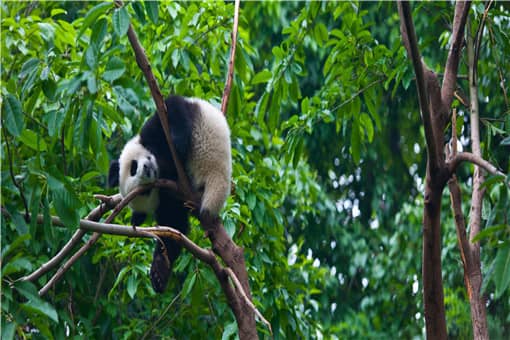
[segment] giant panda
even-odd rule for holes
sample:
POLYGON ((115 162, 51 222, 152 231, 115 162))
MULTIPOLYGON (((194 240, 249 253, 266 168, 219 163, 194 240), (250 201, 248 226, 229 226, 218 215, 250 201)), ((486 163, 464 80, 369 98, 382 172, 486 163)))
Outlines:
MULTIPOLYGON (((165 100, 171 136, 179 158, 182 163, 195 191, 202 194, 199 210, 200 216, 216 219, 230 192, 231 172, 231 152, 229 128, 223 113, 211 104, 201 99, 172 95, 165 100)), ((139 185, 151 183, 158 179, 177 180, 177 171, 157 113, 154 113, 143 126, 140 133, 126 143, 118 160, 112 161, 110 165, 108 180, 110 186, 118 186, 123 197, 139 185)), ((153 188, 132 200, 129 205, 132 210, 132 226, 141 225, 148 214, 154 214, 158 224, 175 228, 186 234, 189 228, 188 211, 183 201, 176 199, 172 193, 164 189, 153 188)), ((170 238, 162 238, 167 252, 166 256, 160 242, 156 242, 150 273, 152 285, 156 292, 161 293, 166 288, 173 264, 180 252, 180 246, 170 238)))

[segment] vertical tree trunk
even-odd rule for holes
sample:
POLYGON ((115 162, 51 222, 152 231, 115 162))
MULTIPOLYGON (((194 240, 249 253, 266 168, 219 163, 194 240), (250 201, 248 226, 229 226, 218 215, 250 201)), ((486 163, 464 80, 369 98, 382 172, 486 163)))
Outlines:
MULTIPOLYGON (((474 340, 489 339, 488 332, 485 302, 481 290, 483 280, 481 271, 480 250, 480 242, 473 243, 469 242, 467 251, 469 254, 469 259, 464 273, 465 283, 470 302, 473 331, 474 340)), ((477 84, 477 62, 474 49, 474 42, 468 29, 467 36, 467 49, 469 81, 470 103, 471 139, 472 150, 473 154, 481 157, 479 122, 478 89, 477 84)), ((476 164, 473 176, 473 186, 471 206, 471 211, 469 220, 470 230, 470 239, 472 239, 479 233, 481 226, 481 212, 483 197, 485 190, 482 186, 484 179, 483 171, 476 164)))
POLYGON ((426 333, 428 338, 433 339, 446 339, 447 335, 442 278, 441 261, 441 197, 444 186, 439 186, 435 184, 438 180, 434 180, 438 174, 431 174, 428 165, 425 193, 425 199, 423 221, 423 252, 422 256, 423 260, 422 267, 424 306, 426 325, 426 333))

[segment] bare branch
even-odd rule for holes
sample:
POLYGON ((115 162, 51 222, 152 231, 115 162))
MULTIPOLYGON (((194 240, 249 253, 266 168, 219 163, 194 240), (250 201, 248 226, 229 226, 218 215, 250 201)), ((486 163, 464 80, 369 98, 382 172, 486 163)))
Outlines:
POLYGON ((221 108, 221 110, 225 116, 227 112, 228 102, 231 90, 233 77, 236 47, 238 27, 239 8, 240 0, 235 0, 234 17, 233 27, 232 34, 232 44, 229 63, 228 70, 227 78, 223 94, 221 108))
MULTIPOLYGON (((493 0, 488 0, 490 1, 486 1, 484 13, 477 30, 474 42, 474 55, 475 65, 476 65, 479 58, 479 53, 481 45, 482 38, 486 20, 487 19, 489 10, 493 3, 493 0)), ((477 77, 477 67, 475 66, 474 73, 476 79, 477 77)))
MULTIPOLYGON (((64 258, 80 241, 85 234, 85 230, 78 229, 71 238, 57 254, 47 262, 45 263, 38 269, 29 275, 20 278, 21 281, 35 281, 40 277, 60 263, 64 258)), ((110 202, 110 205, 101 204, 93 210, 91 212, 85 219, 92 221, 98 221, 102 215, 108 210, 112 209, 116 205, 115 201, 120 202, 121 198, 120 194, 116 194, 110 202)), ((58 219, 51 218, 54 225, 59 225, 63 226, 62 222, 58 219)), ((37 218, 42 221, 42 216, 37 218)))
MULTIPOLYGON (((102 235, 98 233, 94 233, 88 241, 70 258, 62 265, 54 275, 39 292, 39 296, 45 295, 63 276, 66 271, 70 269, 73 264, 89 249, 94 245, 101 236, 102 235)), ((143 192, 147 189, 147 186, 141 186, 132 191, 117 204, 114 209, 111 215, 106 219, 105 223, 111 222, 116 215, 133 199, 139 194, 143 192)))
POLYGON ((447 59, 445 70, 445 75, 443 79, 441 96, 444 107, 449 110, 453 99, 453 95, 456 85, 457 74, 460 57, 460 52, 461 52, 464 39, 464 30, 471 1, 457 1, 456 4, 453 24, 451 45, 447 59))
POLYGON ((238 279, 230 268, 226 268, 225 270, 228 274, 237 290, 247 305, 251 307, 253 311, 256 315, 267 327, 268 328, 271 335, 273 334, 271 325, 263 316, 258 310, 256 307, 247 296, 241 284, 238 279))
POLYGON ((468 152, 461 152, 454 156, 447 162, 447 166, 450 174, 453 174, 461 163, 466 161, 474 164, 479 166, 483 168, 491 174, 496 175, 507 176, 503 172, 499 171, 494 165, 480 157, 468 152))
POLYGON ((430 162, 433 167, 437 166, 436 155, 437 155, 435 142, 429 107, 429 98, 425 76, 425 65, 422 61, 418 46, 416 34, 412 18, 409 2, 405 1, 400 1, 397 3, 401 24, 400 26, 404 45, 406 47, 407 53, 412 62, 416 77, 416 82, 420 108, 425 132, 426 141, 430 162))

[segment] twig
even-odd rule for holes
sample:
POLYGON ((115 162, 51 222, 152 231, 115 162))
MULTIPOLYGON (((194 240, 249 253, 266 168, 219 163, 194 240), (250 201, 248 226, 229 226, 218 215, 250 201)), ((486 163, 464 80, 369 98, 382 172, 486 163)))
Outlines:
POLYGON ((179 292, 168 305, 165 309, 159 316, 155 322, 151 324, 151 326, 145 332, 142 336, 141 338, 142 340, 147 338, 147 337, 150 333, 162 319, 167 313, 169 310, 181 296, 182 291, 179 291, 179 292))
POLYGON ((363 88, 359 90, 350 97, 341 103, 336 106, 332 109, 331 108, 331 112, 335 112, 336 111, 347 104, 351 102, 362 94, 367 90, 376 85, 380 83, 385 79, 381 78, 376 80, 375 80, 370 83, 363 88))
POLYGON ((228 102, 231 90, 233 77, 236 47, 237 38, 238 24, 239 8, 240 0, 235 0, 234 17, 233 27, 232 34, 232 44, 228 69, 227 78, 222 99, 221 110, 225 116, 227 112, 228 102))
POLYGON ((443 104, 447 111, 449 110, 453 97, 453 93, 455 89, 460 55, 464 38, 464 30, 470 6, 471 1, 458 1, 456 4, 455 9, 452 33, 452 39, 446 63, 445 74, 441 88, 441 96, 443 104))
POLYGON ((244 300, 247 305, 252 308, 253 311, 256 315, 267 327, 268 328, 271 335, 273 334, 271 325, 263 316, 252 302, 247 296, 241 284, 238 279, 230 268, 225 268, 225 270, 228 274, 234 285, 241 296, 244 300))
MULTIPOLYGON (((485 9, 479 26, 478 27, 475 38, 474 43, 474 61, 478 61, 479 57, 479 53, 481 45, 481 41, 483 36, 483 31, 485 26, 486 18, 487 20, 489 10, 493 3, 493 0, 488 0, 485 5, 485 9)), ((475 67, 475 78, 477 75, 477 67, 475 67)))
POLYGON ((18 190, 24 206, 25 210, 25 220, 28 220, 29 212, 28 204, 21 186, 15 178, 13 167, 12 156, 11 156, 9 139, 7 138, 7 134, 5 126, 5 124, 2 124, 2 128, 7 150, 7 154, 9 165, 9 172, 14 185, 15 185, 18 190))

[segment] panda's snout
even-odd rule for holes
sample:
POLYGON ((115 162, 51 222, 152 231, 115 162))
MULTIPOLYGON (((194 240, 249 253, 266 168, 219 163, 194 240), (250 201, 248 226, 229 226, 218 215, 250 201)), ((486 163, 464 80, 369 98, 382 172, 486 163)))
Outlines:
POLYGON ((153 163, 145 163, 143 166, 143 176, 149 179, 156 179, 157 177, 157 169, 151 164, 153 163))

